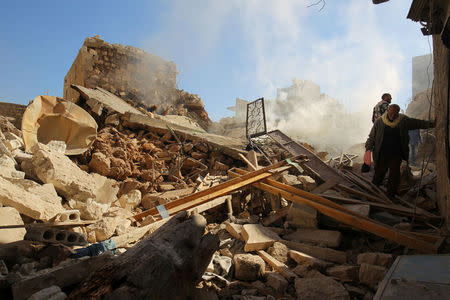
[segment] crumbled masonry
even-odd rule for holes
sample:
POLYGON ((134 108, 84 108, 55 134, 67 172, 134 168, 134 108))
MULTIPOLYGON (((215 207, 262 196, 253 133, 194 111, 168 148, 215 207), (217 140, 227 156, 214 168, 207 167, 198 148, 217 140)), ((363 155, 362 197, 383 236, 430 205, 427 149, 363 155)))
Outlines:
POLYGON ((93 117, 99 129, 86 151, 76 155, 66 154, 66 143, 57 137, 47 143, 39 141, 26 152, 21 131, 4 116, 0 116, 0 299, 31 299, 81 299, 93 297, 185 299, 371 299, 398 255, 425 253, 449 253, 450 241, 441 236, 439 210, 436 200, 436 170, 432 162, 422 172, 417 169, 402 175, 401 195, 395 199, 387 198, 383 187, 374 187, 370 182, 371 174, 360 174, 361 164, 349 154, 333 160, 315 152, 309 145, 298 143, 308 154, 294 155, 273 140, 261 139, 260 147, 264 152, 246 151, 245 128, 233 126, 233 137, 223 135, 219 125, 210 121, 200 98, 176 89, 176 66, 136 48, 112 45, 96 37, 86 40, 65 80, 64 96, 93 117), (143 90, 141 80, 130 75, 133 70, 150 78, 152 83, 143 90), (122 74, 127 85, 121 86, 118 74, 122 74), (312 167, 319 164, 322 174, 312 167))

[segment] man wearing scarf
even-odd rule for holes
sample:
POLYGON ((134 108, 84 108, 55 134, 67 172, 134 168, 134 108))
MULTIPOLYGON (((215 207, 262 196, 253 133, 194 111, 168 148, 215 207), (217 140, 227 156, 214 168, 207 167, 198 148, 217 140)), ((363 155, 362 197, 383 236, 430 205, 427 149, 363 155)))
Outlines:
POLYGON ((411 118, 403 114, 399 114, 400 108, 397 104, 391 104, 383 115, 375 121, 365 145, 366 151, 372 151, 375 167, 374 165, 375 173, 372 182, 379 187, 389 169, 389 174, 387 186, 387 192, 390 197, 394 197, 397 192, 400 180, 400 167, 402 160, 408 161, 409 155, 409 137, 408 130, 423 129, 434 127, 434 122, 411 118))

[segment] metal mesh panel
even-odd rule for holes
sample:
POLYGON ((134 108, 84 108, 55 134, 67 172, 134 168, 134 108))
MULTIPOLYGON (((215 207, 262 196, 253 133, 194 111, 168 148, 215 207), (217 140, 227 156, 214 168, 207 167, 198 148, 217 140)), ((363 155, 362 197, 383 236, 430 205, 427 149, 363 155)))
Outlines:
POLYGON ((267 131, 266 126, 265 114, 264 103, 264 98, 261 98, 247 104, 247 109, 246 130, 246 134, 247 138, 250 138, 260 136, 266 134, 267 131))

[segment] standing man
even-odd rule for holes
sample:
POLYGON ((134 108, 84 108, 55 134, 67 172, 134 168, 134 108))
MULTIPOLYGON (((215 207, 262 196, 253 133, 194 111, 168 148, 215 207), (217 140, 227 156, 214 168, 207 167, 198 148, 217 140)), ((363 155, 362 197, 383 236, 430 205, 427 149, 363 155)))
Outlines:
POLYGON ((387 112, 375 121, 365 145, 366 151, 372 151, 374 160, 374 165, 375 173, 372 182, 378 186, 382 183, 387 171, 389 170, 389 174, 387 186, 387 192, 390 197, 394 197, 397 191, 400 180, 400 167, 402 160, 408 161, 409 153, 409 136, 408 131, 415 129, 424 129, 434 127, 434 122, 410 118, 403 114, 399 114, 400 108, 397 104, 393 104, 388 107, 387 112))
POLYGON ((381 98, 382 100, 376 104, 374 108, 373 109, 372 121, 373 123, 384 114, 388 107, 391 102, 392 98, 390 94, 388 93, 384 93, 381 98))

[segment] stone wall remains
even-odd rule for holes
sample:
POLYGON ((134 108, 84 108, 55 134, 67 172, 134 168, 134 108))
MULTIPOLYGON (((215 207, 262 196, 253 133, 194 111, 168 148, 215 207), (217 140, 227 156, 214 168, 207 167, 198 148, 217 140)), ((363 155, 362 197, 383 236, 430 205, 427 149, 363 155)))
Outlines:
POLYGON ((172 114, 188 116, 198 121, 201 126, 206 129, 211 122, 201 99, 196 95, 177 89, 176 82, 177 70, 175 64, 135 47, 116 44, 110 44, 95 36, 86 39, 64 80, 64 99, 77 103, 80 99, 80 94, 70 86, 74 84, 90 88, 100 87, 139 107, 142 107, 149 111, 161 114, 172 114))
POLYGON ((27 106, 23 105, 17 104, 12 103, 0 102, 0 116, 4 116, 7 117, 10 122, 14 124, 14 126, 20 129, 21 127, 21 123, 23 114, 27 106))
POLYGON ((140 49, 130 46, 125 46, 118 44, 110 44, 97 37, 87 37, 72 66, 64 79, 64 98, 71 101, 76 102, 79 100, 79 94, 69 86, 73 84, 81 85, 90 88, 100 87, 118 95, 125 100, 129 99, 147 106, 155 105, 164 110, 176 101, 176 79, 177 71, 174 63, 166 61, 155 55, 147 53, 140 49))

